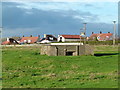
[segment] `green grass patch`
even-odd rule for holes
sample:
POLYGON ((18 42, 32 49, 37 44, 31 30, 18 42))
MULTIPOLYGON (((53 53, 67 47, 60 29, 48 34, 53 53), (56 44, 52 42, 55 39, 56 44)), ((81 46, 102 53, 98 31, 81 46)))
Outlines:
POLYGON ((118 86, 118 78, 117 80, 118 74, 117 76, 118 70, 118 53, 117 48, 119 47, 105 46, 95 46, 95 54, 100 55, 102 56, 54 56, 40 55, 40 47, 10 47, 6 48, 4 47, 2 52, 3 54, 3 88, 51 88, 117 88, 118 86))

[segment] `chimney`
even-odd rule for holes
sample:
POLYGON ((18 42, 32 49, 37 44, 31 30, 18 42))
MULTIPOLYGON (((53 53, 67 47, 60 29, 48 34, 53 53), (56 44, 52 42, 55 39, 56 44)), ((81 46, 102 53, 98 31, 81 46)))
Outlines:
POLYGON ((94 34, 94 32, 91 33, 94 34))
POLYGON ((109 31, 108 33, 110 33, 109 31))
POLYGON ((9 42, 9 38, 7 38, 8 43, 9 42))
POLYGON ((46 38, 46 34, 44 34, 44 38, 46 38))
POLYGON ((40 35, 38 35, 39 40, 40 39, 40 35))
POLYGON ((100 34, 102 34, 102 31, 100 31, 100 34))
POLYGON ((32 35, 29 36, 32 37, 32 35))

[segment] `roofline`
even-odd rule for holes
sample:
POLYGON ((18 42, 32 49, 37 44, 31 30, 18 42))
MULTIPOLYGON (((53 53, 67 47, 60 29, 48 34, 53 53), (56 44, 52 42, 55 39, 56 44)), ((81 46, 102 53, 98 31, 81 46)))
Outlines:
POLYGON ((81 39, 79 38, 65 38, 68 39, 81 39))

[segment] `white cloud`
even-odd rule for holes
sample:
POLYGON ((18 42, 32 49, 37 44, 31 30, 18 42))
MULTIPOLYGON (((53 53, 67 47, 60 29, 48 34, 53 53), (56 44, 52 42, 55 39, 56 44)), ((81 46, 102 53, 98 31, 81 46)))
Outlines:
MULTIPOLYGON (((3 32, 2 37, 6 37, 9 36, 10 37, 15 36, 19 36, 26 35, 24 36, 28 35, 26 36, 31 35, 31 32, 32 34, 35 30, 39 30, 39 28, 16 28, 12 29, 8 28, 4 28, 2 34, 3 32)), ((36 34, 35 33, 35 35, 36 35, 36 34)))
MULTIPOLYGON (((110 3, 106 2, 102 2, 102 0, 101 1, 99 4, 99 2, 97 2, 101 0, 97 0, 96 1, 94 0, 90 0, 91 2, 84 2, 88 0, 86 0, 83 2, 79 0, 79 4, 78 2, 55 2, 55 0, 50 2, 42 2, 44 1, 36 2, 27 2, 27 0, 24 1, 26 2, 21 1, 23 0, 17 2, 17 0, 14 0, 18 3, 16 7, 19 8, 24 9, 26 10, 24 10, 26 14, 32 14, 32 12, 30 12, 30 10, 32 11, 33 8, 38 10, 49 11, 53 11, 57 13, 59 11, 60 13, 64 13, 61 15, 65 16, 69 16, 67 14, 73 15, 73 18, 82 19, 82 20, 86 19, 88 21, 95 20, 96 16, 99 16, 99 20, 96 21, 99 22, 104 22, 108 23, 113 20, 111 19, 116 19, 117 21, 117 9, 118 7, 116 2, 112 3, 111 1, 113 0, 109 0, 109 2, 110 3), (76 13, 75 15, 73 14, 75 13, 77 12, 80 15, 82 15, 82 17, 77 15, 76 17, 76 13), (70 13, 66 13, 71 11, 76 11, 74 12, 70 13), (94 18, 93 16, 92 18, 90 14, 94 15, 94 18), (94 3, 92 3, 93 1, 94 1, 94 3), (110 11, 107 10, 111 9, 110 10, 110 11), (89 7, 86 6, 88 5, 89 7), (88 16, 85 15, 90 15, 88 16)), ((104 1, 108 1, 108 0, 104 0, 104 1)), ((68 1, 66 0, 65 0, 63 1, 68 1)), ((78 1, 76 0, 75 0, 73 1, 78 1)))
POLYGON ((34 13, 32 12, 27 11, 24 13, 31 15, 34 13))
POLYGON ((2 2, 26 2, 24 1, 31 2, 119 2, 119 0, 5 0, 2 2))
MULTIPOLYGON (((65 2, 67 3, 63 2, 65 3, 61 2, 52 2, 54 3, 48 2, 43 3, 45 2, 36 2, 38 3, 34 2, 19 2, 20 5, 17 6, 18 8, 31 9, 33 8, 43 10, 77 10, 79 8, 80 10, 80 4, 74 3, 69 3, 65 2)), ((81 4, 82 6, 82 3, 81 4)))
POLYGON ((72 18, 83 19, 83 17, 79 16, 75 16, 72 18))

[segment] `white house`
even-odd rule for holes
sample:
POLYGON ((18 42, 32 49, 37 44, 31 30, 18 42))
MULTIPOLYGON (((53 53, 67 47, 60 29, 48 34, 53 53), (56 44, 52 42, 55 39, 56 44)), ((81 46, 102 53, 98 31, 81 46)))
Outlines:
POLYGON ((40 39, 37 43, 47 43, 56 42, 57 40, 57 38, 56 37, 52 35, 48 35, 44 34, 44 38, 40 39))
POLYGON ((73 41, 80 41, 81 37, 80 35, 58 35, 58 42, 73 41))

